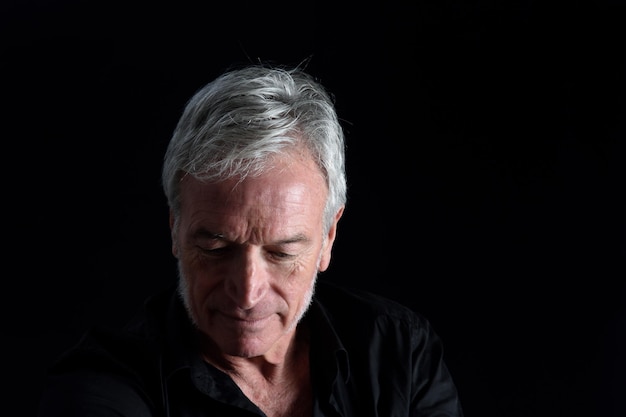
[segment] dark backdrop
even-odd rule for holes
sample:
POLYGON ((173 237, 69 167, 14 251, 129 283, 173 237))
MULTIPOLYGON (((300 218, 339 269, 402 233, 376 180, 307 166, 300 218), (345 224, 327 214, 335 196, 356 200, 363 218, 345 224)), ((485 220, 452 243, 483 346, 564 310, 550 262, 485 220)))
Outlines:
POLYGON ((625 11, 622 2, 485 2, 441 1, 353 3, 231 2, 229 6, 199 6, 185 3, 44 1, 4 2, 1 7, 2 135, 5 242, 4 303, 5 392, 20 415, 34 415, 46 366, 92 323, 122 324, 147 295, 175 281, 167 224, 167 209, 159 185, 160 163, 167 141, 187 98, 230 64, 261 60, 292 64, 308 60, 308 69, 334 93, 348 140, 349 203, 341 225, 331 268, 322 277, 374 290, 401 301, 428 316, 444 340, 448 362, 458 384, 467 416, 624 416, 626 304, 624 175, 625 153, 625 11))

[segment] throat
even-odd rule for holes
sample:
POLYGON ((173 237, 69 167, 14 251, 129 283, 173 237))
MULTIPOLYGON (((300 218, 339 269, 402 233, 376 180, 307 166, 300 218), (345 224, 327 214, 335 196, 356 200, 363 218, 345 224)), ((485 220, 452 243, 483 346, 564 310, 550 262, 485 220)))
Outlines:
POLYGON ((305 372, 301 372, 298 378, 278 383, 271 383, 264 379, 255 384, 248 382, 250 381, 234 378, 235 381, 247 397, 265 413, 269 417, 276 417, 299 416, 305 417, 312 415, 312 405, 313 399, 312 388, 308 370, 305 372))
POLYGON ((252 358, 245 361, 245 367, 240 363, 234 368, 226 371, 249 399, 255 404, 269 417, 282 417, 293 416, 306 417, 312 415, 313 393, 311 380, 309 354, 310 347, 308 332, 305 328, 299 328, 284 360, 280 364, 270 363, 260 358, 252 358))

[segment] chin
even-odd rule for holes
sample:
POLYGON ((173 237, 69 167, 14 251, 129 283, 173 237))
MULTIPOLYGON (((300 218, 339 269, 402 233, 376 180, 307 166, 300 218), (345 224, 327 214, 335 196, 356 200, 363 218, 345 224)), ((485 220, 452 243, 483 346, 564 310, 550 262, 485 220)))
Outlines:
POLYGON ((251 358, 265 355, 270 349, 269 345, 263 343, 255 342, 240 341, 235 343, 231 342, 226 344, 221 347, 221 351, 225 354, 232 356, 244 358, 251 358))

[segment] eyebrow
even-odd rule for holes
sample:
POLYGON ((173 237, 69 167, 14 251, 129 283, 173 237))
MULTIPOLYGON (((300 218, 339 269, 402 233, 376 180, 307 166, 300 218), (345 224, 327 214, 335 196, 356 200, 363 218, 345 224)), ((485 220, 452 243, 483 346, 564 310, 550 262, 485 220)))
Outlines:
MULTIPOLYGON (((293 236, 273 242, 270 242, 270 244, 277 245, 286 245, 296 243, 306 242, 310 241, 309 237, 301 233, 299 233, 293 236)), ((205 238, 212 239, 227 240, 222 233, 213 232, 206 230, 199 230, 194 234, 195 238, 205 238)))
POLYGON ((224 235, 220 233, 211 232, 207 230, 202 229, 195 232, 194 235, 195 238, 201 238, 220 239, 224 239, 224 235))
POLYGON ((292 237, 281 240, 273 243, 279 245, 297 243, 304 242, 308 242, 310 239, 305 235, 300 233, 292 237))

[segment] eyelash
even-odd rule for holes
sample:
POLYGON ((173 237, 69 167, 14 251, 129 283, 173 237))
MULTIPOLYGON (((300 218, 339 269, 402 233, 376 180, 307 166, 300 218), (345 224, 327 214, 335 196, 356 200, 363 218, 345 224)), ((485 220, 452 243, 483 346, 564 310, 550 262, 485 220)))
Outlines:
POLYGON ((293 257, 294 255, 286 253, 280 252, 270 252, 272 256, 274 256, 280 259, 288 259, 293 257))
MULTIPOLYGON (((201 252, 207 255, 219 255, 227 253, 231 249, 226 246, 224 247, 220 247, 212 249, 200 247, 201 252)), ((287 260, 293 258, 295 255, 283 252, 273 251, 269 251, 270 256, 279 260, 287 260)))

